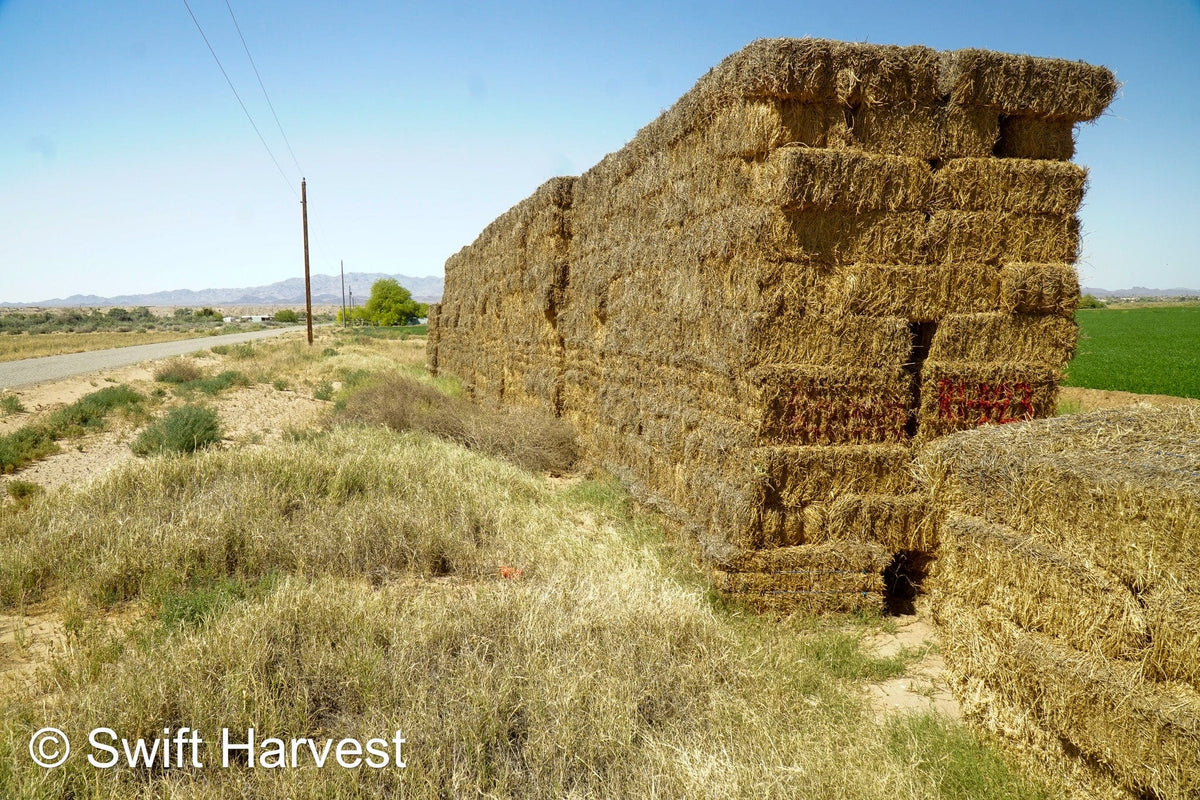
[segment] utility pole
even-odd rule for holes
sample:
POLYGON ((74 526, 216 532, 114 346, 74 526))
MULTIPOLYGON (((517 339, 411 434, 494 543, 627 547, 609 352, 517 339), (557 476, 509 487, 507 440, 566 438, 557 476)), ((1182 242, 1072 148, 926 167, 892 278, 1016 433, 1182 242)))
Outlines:
POLYGON ((354 306, 353 298, 352 285, 349 291, 349 303, 350 313, 352 313, 354 306))
POLYGON ((342 312, 343 328, 345 328, 347 324, 346 301, 346 291, 344 273, 344 261, 340 261, 341 280, 342 292, 342 312))
POLYGON ((306 302, 306 312, 307 340, 309 345, 313 345, 313 334, 312 311, 308 230, 306 195, 306 181, 302 176, 301 192, 304 258, 304 267, 306 302))

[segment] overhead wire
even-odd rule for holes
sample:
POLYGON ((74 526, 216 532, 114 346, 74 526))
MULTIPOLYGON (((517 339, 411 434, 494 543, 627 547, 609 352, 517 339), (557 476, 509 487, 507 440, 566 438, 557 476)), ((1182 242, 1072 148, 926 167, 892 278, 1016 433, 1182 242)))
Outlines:
POLYGON ((285 144, 299 173, 303 176, 304 171, 301 167, 277 114, 251 53, 236 17, 229 1, 225 0, 226 5, 253 70, 285 144))
POLYGON ((266 141, 221 62, 187 0, 182 1, 226 81, 263 146, 283 179, 293 194, 298 197, 296 190, 266 141))

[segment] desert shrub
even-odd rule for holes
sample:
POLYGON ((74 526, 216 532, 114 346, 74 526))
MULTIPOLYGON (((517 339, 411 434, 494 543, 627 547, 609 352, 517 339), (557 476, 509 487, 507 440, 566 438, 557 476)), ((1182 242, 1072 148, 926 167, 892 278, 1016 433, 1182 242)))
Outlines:
POLYGON ((154 377, 156 381, 173 384, 182 384, 197 380, 203 377, 203 373, 195 362, 185 359, 173 359, 160 365, 154 372, 154 377))
POLYGON ((23 412, 26 410, 18 396, 14 394, 5 394, 0 396, 0 410, 6 415, 10 415, 23 412))
POLYGON ((44 491, 43 487, 38 484, 28 481, 14 479, 9 481, 4 487, 6 494, 19 502, 26 501, 39 494, 44 491))
POLYGON ((283 309, 274 313, 273 318, 276 322, 291 323, 298 323, 300 318, 296 311, 289 309, 283 309))
POLYGON ((202 406, 186 405, 170 411, 162 418, 144 429, 130 446, 140 456, 162 453, 190 453, 219 442, 221 437, 216 411, 202 406))
POLYGON ((395 430, 423 430, 473 449, 507 459, 529 470, 560 473, 570 470, 577 458, 578 452, 573 431, 565 422, 533 409, 517 407, 500 409, 479 406, 462 397, 450 397, 428 384, 400 375, 393 375, 351 394, 340 411, 346 419, 382 424, 395 430))
POLYGON ((327 382, 323 382, 314 388, 313 393, 314 399, 325 401, 331 400, 333 395, 333 388, 331 383, 327 382))
POLYGON ((49 433, 52 437, 57 438, 100 427, 108 415, 114 411, 139 407, 145 399, 138 391, 124 385, 106 387, 91 393, 51 414, 46 424, 49 433))

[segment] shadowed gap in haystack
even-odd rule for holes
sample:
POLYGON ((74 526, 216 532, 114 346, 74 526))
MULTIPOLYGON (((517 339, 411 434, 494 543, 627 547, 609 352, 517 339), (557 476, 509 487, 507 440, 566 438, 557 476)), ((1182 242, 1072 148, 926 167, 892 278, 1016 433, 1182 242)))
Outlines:
POLYGON ((885 569, 883 574, 885 587, 884 604, 885 613, 889 615, 907 615, 915 613, 915 600, 923 592, 922 585, 933 559, 932 555, 919 551, 901 551, 894 556, 890 565, 885 569))
POLYGON ((921 371, 937 329, 937 323, 933 321, 911 321, 909 325, 912 347, 909 360, 905 365, 906 371, 910 374, 912 382, 909 416, 906 425, 906 432, 909 437, 915 437, 918 432, 921 384, 921 371))

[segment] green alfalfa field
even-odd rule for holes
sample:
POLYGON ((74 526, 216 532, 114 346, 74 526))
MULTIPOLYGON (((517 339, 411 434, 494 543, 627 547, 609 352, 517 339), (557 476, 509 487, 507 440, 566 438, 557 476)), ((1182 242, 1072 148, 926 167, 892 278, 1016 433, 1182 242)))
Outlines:
POLYGON ((1068 368, 1065 386, 1200 398, 1200 302, 1141 306, 1080 309, 1076 314, 1080 335, 1076 354, 1068 368))

